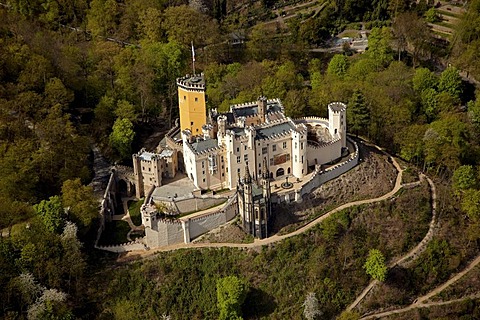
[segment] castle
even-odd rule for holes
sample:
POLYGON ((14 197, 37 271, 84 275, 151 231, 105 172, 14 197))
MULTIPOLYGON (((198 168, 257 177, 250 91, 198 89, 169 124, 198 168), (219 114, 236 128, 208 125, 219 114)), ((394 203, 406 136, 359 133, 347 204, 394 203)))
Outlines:
MULTIPOLYGON (((346 128, 346 104, 336 102, 328 105, 329 119, 314 117, 293 120, 285 115, 284 108, 280 100, 259 97, 257 101, 231 106, 229 111, 221 113, 214 109, 210 109, 207 115, 206 100, 206 86, 203 74, 198 74, 177 79, 180 122, 168 132, 156 151, 150 152, 143 149, 139 152, 133 155, 133 172, 136 196, 139 198, 151 194, 152 190, 163 185, 163 180, 175 177, 178 172, 183 172, 193 184, 196 190, 204 191, 221 190, 237 190, 234 196, 235 209, 231 204, 226 215, 230 218, 234 215, 240 214, 242 226, 247 233, 259 238, 267 237, 269 232, 269 222, 272 216, 272 199, 289 201, 291 194, 279 195, 283 189, 292 188, 293 184, 287 180, 299 182, 305 178, 310 179, 319 173, 323 165, 337 160, 348 154, 346 128), (277 190, 270 185, 277 182, 285 188, 277 190)), ((157 221, 154 210, 143 210, 142 217, 147 235, 155 231, 156 236, 161 233, 157 225, 152 222, 157 221)), ((192 236, 186 234, 189 228, 187 219, 177 226, 173 233, 183 233, 186 243, 192 236)), ((297 190, 296 199, 303 194, 297 190)), ((163 244, 154 240, 153 246, 163 244)))

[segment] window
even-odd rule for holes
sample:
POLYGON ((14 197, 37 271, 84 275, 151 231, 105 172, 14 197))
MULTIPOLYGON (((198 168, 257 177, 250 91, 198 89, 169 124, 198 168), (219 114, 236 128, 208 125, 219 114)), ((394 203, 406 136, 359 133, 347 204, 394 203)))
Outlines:
POLYGON ((301 163, 305 162, 304 161, 304 156, 302 156, 301 159, 301 163))
POLYGON ((298 147, 298 145, 296 141, 295 143, 295 149, 299 148, 298 147))
POLYGON ((244 157, 244 161, 248 161, 248 154, 245 154, 244 157))
POLYGON ((241 157, 239 156, 237 156, 237 163, 240 163, 241 161, 241 157))
POLYGON ((191 122, 191 126, 193 126, 193 122, 191 122))
POLYGON ((295 157, 295 162, 298 162, 298 158, 296 154, 295 157))
POLYGON ((259 163, 259 167, 260 169, 262 165, 260 164, 262 163, 259 163))
POLYGON ((302 151, 304 147, 304 143, 302 142, 301 142, 301 147, 302 151))
POLYGON ((142 170, 145 170, 145 167, 142 166, 142 170))
POLYGON ((247 145, 245 145, 244 148, 245 152, 247 149, 247 145))
POLYGON ((198 97, 195 97, 195 102, 198 102, 198 97))
POLYGON ((205 171, 202 171, 202 174, 205 175, 205 171))
POLYGON ((240 173, 240 168, 238 168, 237 171, 237 173, 240 173))
POLYGON ((224 177, 224 173, 222 173, 222 177, 224 177))
POLYGON ((276 150, 276 144, 273 144, 272 147, 272 151, 275 152, 276 150))
POLYGON ((186 96, 184 96, 184 100, 186 100, 186 96))
POLYGON ((149 166, 148 171, 151 172, 151 167, 150 168, 149 166))
POLYGON ((206 167, 205 166, 205 164, 203 160, 202 162, 201 165, 202 163, 202 168, 206 167))
POLYGON ((239 149, 241 148, 237 147, 237 153, 241 150, 239 149))
POLYGON ((288 155, 287 153, 286 157, 286 161, 290 161, 291 158, 289 153, 288 155))
POLYGON ((273 166, 274 162, 272 157, 269 162, 270 162, 270 166, 273 166))
POLYGON ((205 178, 203 178, 203 182, 205 182, 205 178))
POLYGON ((286 149, 287 147, 287 142, 283 142, 283 149, 286 149))
POLYGON ((263 147, 262 150, 262 154, 266 154, 268 152, 268 148, 267 147, 263 147))
POLYGON ((221 160, 222 164, 224 161, 224 157, 222 155, 221 160))

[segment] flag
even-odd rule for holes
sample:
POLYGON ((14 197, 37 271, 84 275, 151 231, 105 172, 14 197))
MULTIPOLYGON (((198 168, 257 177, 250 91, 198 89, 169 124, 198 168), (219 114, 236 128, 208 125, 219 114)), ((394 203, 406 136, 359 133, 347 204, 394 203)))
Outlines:
POLYGON ((193 44, 193 40, 191 44, 192 48, 192 59, 194 63, 195 61, 195 50, 193 44))

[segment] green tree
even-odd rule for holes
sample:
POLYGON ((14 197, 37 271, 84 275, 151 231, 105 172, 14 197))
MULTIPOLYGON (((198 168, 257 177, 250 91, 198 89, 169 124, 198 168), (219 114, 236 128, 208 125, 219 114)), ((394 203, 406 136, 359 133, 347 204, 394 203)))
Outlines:
POLYGON ((117 102, 117 107, 115 110, 115 114, 118 118, 130 120, 132 123, 136 121, 137 117, 135 106, 133 105, 129 102, 125 100, 121 100, 117 102))
POLYGON ((64 225, 64 220, 65 214, 61 199, 59 196, 52 196, 47 200, 43 200, 38 204, 34 205, 35 212, 40 218, 48 231, 52 232, 60 232, 64 225))
POLYGON ((339 54, 335 54, 331 60, 328 65, 327 72, 328 75, 332 75, 340 77, 343 77, 347 71, 348 67, 348 61, 347 56, 339 54))
POLYGON ((95 36, 107 36, 113 33, 116 26, 117 21, 118 9, 118 3, 114 0, 92 0, 90 3, 90 9, 87 15, 87 29, 95 36))
POLYGON ((92 187, 82 185, 81 181, 78 178, 74 180, 66 180, 62 186, 62 202, 65 207, 69 208, 69 217, 82 228, 88 228, 94 218, 96 218, 98 214, 98 203, 94 196, 92 187))
POLYGON ((442 72, 439 79, 438 88, 440 92, 447 92, 452 96, 458 98, 462 92, 462 81, 458 70, 454 66, 449 66, 442 72))
POLYGON ((351 131, 358 135, 360 133, 366 131, 370 122, 370 111, 368 107, 365 102, 365 99, 361 91, 357 89, 354 92, 348 104, 347 113, 348 116, 349 114, 348 125, 351 131))
POLYGON ((368 49, 367 54, 376 64, 378 68, 384 67, 390 63, 393 58, 390 45, 391 39, 390 30, 386 27, 380 28, 373 28, 368 38, 368 49))
POLYGON ((468 215, 470 219, 476 221, 479 219, 480 215, 480 190, 470 189, 469 189, 464 192, 463 198, 461 204, 462 210, 468 215))
POLYGON ((438 83, 438 81, 437 77, 433 72, 426 68, 417 68, 412 79, 413 85, 413 89, 418 92, 421 92, 427 89, 435 89, 438 83))
POLYGON ((435 120, 439 112, 438 101, 438 94, 436 90, 432 88, 428 88, 428 89, 423 90, 420 95, 423 108, 423 110, 429 121, 431 121, 435 120))
POLYGON ((217 304, 220 311, 219 320, 225 320, 242 319, 241 314, 241 307, 246 297, 247 289, 246 283, 242 280, 235 276, 228 276, 217 280, 217 304))
POLYGON ((370 275, 373 279, 381 281, 385 281, 388 269, 385 263, 385 259, 383 255, 380 250, 376 249, 371 249, 368 256, 366 261, 363 267, 368 275, 370 275))
POLYGON ((209 43, 218 41, 219 36, 218 27, 216 23, 206 15, 191 8, 185 5, 173 6, 167 8, 164 13, 162 26, 166 31, 169 41, 174 41, 189 47, 192 41, 197 45, 204 46, 209 43))
POLYGON ((133 129, 133 125, 131 121, 127 119, 122 119, 118 118, 115 122, 112 129, 112 132, 109 137, 110 145, 119 152, 120 156, 124 159, 128 158, 131 154, 131 144, 133 141, 135 134, 133 129))
POLYGON ((438 21, 439 19, 436 9, 432 7, 433 8, 428 9, 425 13, 425 20, 430 23, 434 23, 438 21))
POLYGON ((452 187, 455 193, 459 195, 464 192, 468 189, 476 188, 477 184, 477 181, 475 169, 470 165, 463 165, 456 169, 453 174, 452 181, 452 187))

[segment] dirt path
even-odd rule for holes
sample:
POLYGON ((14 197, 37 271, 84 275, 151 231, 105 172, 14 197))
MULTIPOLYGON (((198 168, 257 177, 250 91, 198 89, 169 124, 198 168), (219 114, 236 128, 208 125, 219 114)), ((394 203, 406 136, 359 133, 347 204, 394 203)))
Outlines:
MULTIPOLYGON (((133 260, 150 256, 158 252, 172 251, 174 250, 190 248, 217 248, 221 247, 244 248, 254 248, 275 243, 283 240, 303 233, 311 229, 332 215, 340 211, 350 207, 378 202, 388 199, 398 192, 402 187, 402 174, 403 170, 393 157, 389 156, 389 159, 398 172, 394 188, 389 192, 381 196, 376 198, 356 201, 344 204, 332 210, 293 232, 283 235, 274 235, 265 239, 257 239, 252 243, 245 244, 243 243, 192 243, 184 244, 184 243, 167 246, 148 251, 132 251, 118 258, 118 262, 123 262, 133 260)), ((379 150, 383 152, 379 147, 375 147, 379 150)))
MULTIPOLYGON (((423 252, 428 244, 432 239, 437 222, 437 195, 435 186, 432 180, 423 174, 420 174, 420 180, 421 181, 407 184, 405 184, 405 187, 409 187, 414 186, 420 184, 422 180, 426 179, 430 186, 432 201, 432 217, 429 228, 428 232, 419 244, 409 252, 398 260, 392 262, 389 266, 390 269, 396 266, 404 266, 410 262, 416 259, 417 256, 423 252)), ((370 283, 355 300, 355 301, 346 308, 350 311, 355 308, 378 283, 377 279, 370 282, 370 283)))
POLYGON ((475 295, 470 295, 462 298, 454 299, 446 301, 440 301, 432 302, 424 304, 413 304, 404 308, 384 312, 363 317, 359 318, 362 320, 373 319, 378 319, 389 316, 394 314, 398 314, 407 312, 415 309, 422 308, 427 308, 435 306, 439 306, 446 305, 463 301, 467 299, 476 299, 480 298, 480 294, 473 294, 475 295))
POLYGON ((424 302, 436 295, 438 294, 448 287, 453 284, 465 275, 476 266, 480 263, 480 256, 479 256, 471 262, 465 269, 460 272, 443 284, 431 291, 425 295, 418 298, 414 303, 414 305, 419 304, 425 304, 424 302))

